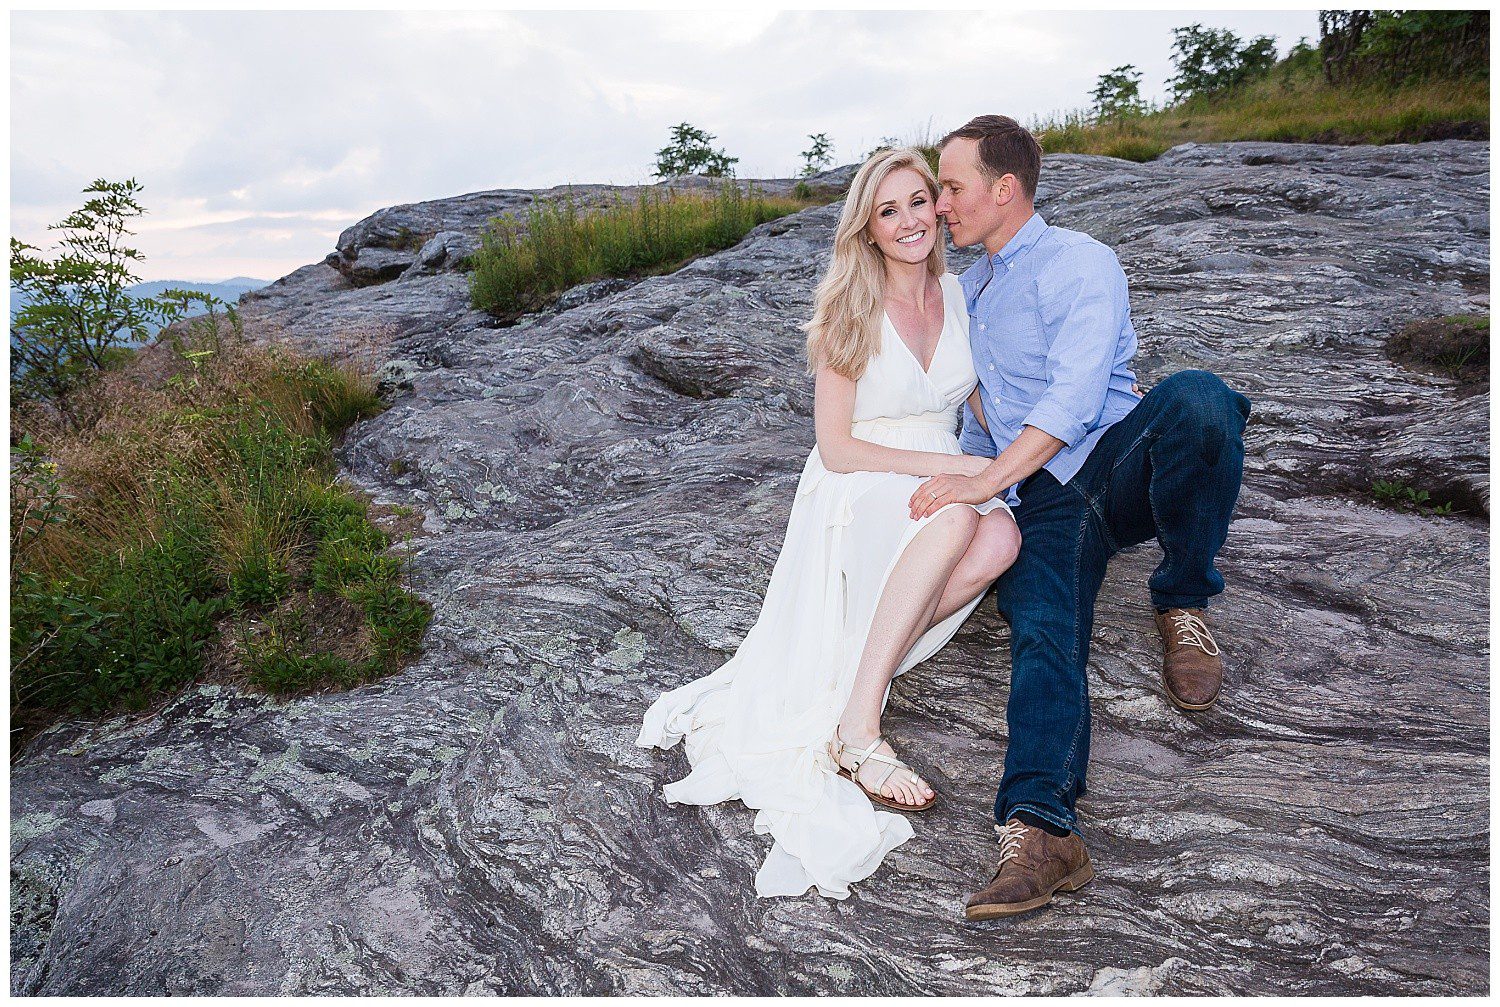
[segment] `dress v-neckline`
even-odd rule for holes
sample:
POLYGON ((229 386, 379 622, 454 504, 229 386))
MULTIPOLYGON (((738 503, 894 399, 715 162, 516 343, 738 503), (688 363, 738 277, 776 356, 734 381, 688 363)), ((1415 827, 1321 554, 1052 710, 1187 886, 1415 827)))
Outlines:
POLYGON ((882 308, 882 316, 884 324, 888 325, 892 334, 926 377, 931 378, 931 367, 935 364, 936 358, 942 347, 943 339, 946 333, 948 314, 948 293, 940 277, 939 284, 943 310, 939 334, 933 348, 931 359, 925 367, 915 353, 902 337, 888 313, 882 308))

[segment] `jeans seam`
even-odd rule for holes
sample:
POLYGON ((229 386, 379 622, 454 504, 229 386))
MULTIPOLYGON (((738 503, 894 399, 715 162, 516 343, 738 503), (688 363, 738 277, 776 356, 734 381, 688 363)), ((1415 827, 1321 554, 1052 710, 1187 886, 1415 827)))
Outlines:
MULTIPOLYGON (((1109 523, 1102 502, 1079 490, 1080 494, 1098 518, 1101 531, 1111 555, 1119 551, 1118 545, 1109 527, 1109 523)), ((1108 485, 1117 469, 1127 460, 1140 444, 1154 435, 1153 423, 1148 423, 1124 451, 1118 455, 1105 475, 1104 487, 1106 494, 1108 485)))
MULTIPOLYGON (((1075 616, 1072 645, 1068 658, 1070 663, 1076 663, 1078 657, 1079 649, 1076 602, 1081 589, 1081 565, 1084 539, 1087 531, 1088 519, 1080 522, 1078 537, 1075 546, 1073 574, 1073 584, 1075 599, 1075 616)), ((1055 799, 1061 800, 1064 793, 1072 787, 1072 764, 1077 752, 1078 744, 1087 717, 1080 717, 1063 764, 1065 782, 1054 794, 1055 799)), ((1080 687, 1083 703, 1087 704, 1087 670, 1084 666, 1080 679, 1080 687)))
POLYGON ((1109 528, 1109 523, 1105 514, 1103 505, 1095 500, 1089 499, 1090 509, 1104 539, 1111 556, 1118 552, 1119 548, 1109 528))
POLYGON ((1111 477, 1115 471, 1143 441, 1154 435, 1153 425, 1149 422, 1141 431, 1127 449, 1119 454, 1110 469, 1111 477))
MULTIPOLYGON (((1168 549, 1166 543, 1162 541, 1161 533, 1162 525, 1153 491, 1154 487, 1148 482, 1146 493, 1154 524, 1157 530, 1156 541, 1170 569, 1175 568, 1175 561, 1168 549)), ((1154 596, 1152 600, 1154 610, 1156 606, 1154 596)))

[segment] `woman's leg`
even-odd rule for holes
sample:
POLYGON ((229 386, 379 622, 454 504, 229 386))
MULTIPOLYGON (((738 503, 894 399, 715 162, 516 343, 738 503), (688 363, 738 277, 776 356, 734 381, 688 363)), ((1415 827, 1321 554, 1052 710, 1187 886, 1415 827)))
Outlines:
POLYGON ((928 628, 950 617, 984 591, 1015 562, 1020 550, 1021 534, 1009 511, 998 509, 980 517, 977 529, 968 548, 949 578, 928 628))
MULTIPOLYGON (((850 695, 839 722, 839 735, 848 746, 862 749, 880 735, 880 723, 887 687, 900 662, 930 624, 944 586, 969 546, 980 520, 977 511, 962 505, 940 513, 906 547, 887 581, 875 610, 850 695)), ((906 804, 922 804, 934 794, 930 788, 916 783, 905 773, 896 772, 879 789, 890 798, 906 804)), ((886 745, 877 750, 886 755, 894 754, 886 745)), ((871 763, 872 773, 878 764, 871 763)))

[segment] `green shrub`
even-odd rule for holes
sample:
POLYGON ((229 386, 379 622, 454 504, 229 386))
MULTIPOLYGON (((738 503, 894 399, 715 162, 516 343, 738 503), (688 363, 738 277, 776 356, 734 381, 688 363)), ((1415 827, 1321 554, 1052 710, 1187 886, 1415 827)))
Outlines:
POLYGON ((1319 12, 1321 37, 1319 49, 1324 77, 1331 82, 1359 81, 1400 84, 1416 80, 1468 78, 1484 80, 1488 77, 1490 12, 1481 10, 1407 10, 1401 11, 1327 10, 1319 12))
POLYGON ((35 728, 64 713, 102 714, 118 708, 140 708, 200 677, 210 644, 241 635, 247 640, 242 670, 251 683, 277 692, 354 683, 396 670, 418 648, 431 608, 407 593, 401 560, 384 554, 390 539, 370 522, 367 505, 333 482, 332 443, 341 426, 381 408, 367 373, 237 342, 176 348, 186 366, 152 385, 127 369, 101 378, 96 422, 86 431, 58 425, 25 431, 12 448, 12 730, 35 728), (333 592, 354 630, 334 639, 338 654, 320 650, 296 627, 296 607, 333 592), (268 627, 263 633, 238 632, 264 616, 268 627))
POLYGON ((1418 489, 1400 480, 1377 480, 1372 483, 1372 491, 1377 501, 1400 510, 1417 511, 1439 516, 1452 514, 1454 506, 1452 500, 1439 504, 1433 502, 1430 493, 1425 490, 1418 489))
POLYGON ((1139 88, 1141 73, 1133 64, 1124 64, 1100 75, 1091 96, 1093 100, 1093 115, 1098 121, 1121 120, 1143 114, 1147 110, 1146 103, 1141 99, 1139 88))
POLYGON ((1174 42, 1172 60, 1176 72, 1168 82, 1176 99, 1188 99, 1221 93, 1266 76, 1276 63, 1274 37, 1259 36, 1246 43, 1230 29, 1206 29, 1198 24, 1173 29, 1174 42))
POLYGON ((122 369, 134 356, 134 349, 124 344, 144 342, 154 331, 188 315, 195 305, 214 310, 224 302, 201 292, 169 288, 155 298, 134 296, 128 290, 139 281, 132 266, 146 257, 127 239, 136 233, 127 225, 147 211, 135 198, 144 188, 134 178, 114 183, 100 178, 83 190, 85 204, 48 229, 61 232, 55 256, 47 259, 40 248, 10 237, 10 284, 18 302, 11 319, 11 390, 14 401, 45 401, 73 426, 88 422, 77 401, 102 373, 122 369))
POLYGON ((833 143, 825 133, 809 134, 809 148, 799 154, 803 161, 803 166, 799 175, 805 178, 816 174, 830 167, 833 161, 833 143))
POLYGON ((247 678, 254 686, 276 694, 294 694, 320 687, 330 686, 347 688, 373 676, 373 668, 355 664, 338 655, 310 649, 308 616, 299 606, 269 616, 261 633, 245 639, 247 678))

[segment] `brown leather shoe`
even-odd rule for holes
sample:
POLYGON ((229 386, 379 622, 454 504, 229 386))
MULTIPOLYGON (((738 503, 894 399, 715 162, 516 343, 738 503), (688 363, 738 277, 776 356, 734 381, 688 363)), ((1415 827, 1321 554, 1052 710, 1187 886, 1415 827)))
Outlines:
POLYGON ((1223 668, 1220 651, 1207 626, 1204 609, 1171 609, 1155 614, 1156 625, 1164 643, 1163 682, 1167 697, 1180 708, 1187 710, 1202 710, 1210 706, 1218 696, 1222 684, 1223 668))
POLYGON ((1046 905, 1057 891, 1072 892, 1093 879, 1094 872, 1081 838, 1075 831, 1059 838, 1012 817, 1003 829, 996 824, 996 830, 1000 837, 1001 857, 998 869, 986 888, 970 897, 966 905, 965 916, 971 920, 982 920, 1016 915, 1046 905))

